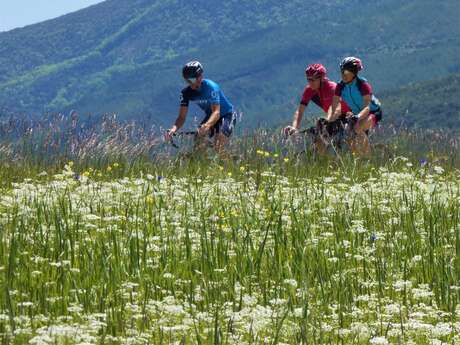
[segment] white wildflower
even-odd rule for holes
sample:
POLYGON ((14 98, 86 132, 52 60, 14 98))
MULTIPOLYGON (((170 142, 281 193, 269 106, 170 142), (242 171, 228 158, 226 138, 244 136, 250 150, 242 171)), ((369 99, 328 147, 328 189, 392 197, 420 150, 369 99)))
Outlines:
POLYGON ((285 284, 290 286, 294 288, 296 288, 298 284, 296 280, 294 279, 285 279, 284 282, 285 284))
POLYGON ((438 323, 432 330, 432 334, 436 337, 442 338, 440 337, 446 337, 450 335, 453 331, 451 324, 445 323, 438 323))
POLYGON ((370 339, 370 344, 375 345, 387 345, 389 344, 388 340, 384 337, 374 337, 370 339))
POLYGON ((401 291, 409 289, 413 286, 412 285, 411 281, 407 281, 399 280, 393 284, 394 289, 397 291, 401 291))
POLYGON ((444 173, 444 169, 443 168, 439 166, 436 166, 433 168, 434 170, 437 174, 441 174, 444 173))
POLYGON ((249 295, 245 294, 247 295, 243 295, 242 300, 244 305, 247 306, 255 306, 257 303, 257 298, 255 296, 249 295))
POLYGON ((286 304, 287 302, 287 300, 286 299, 276 298, 271 300, 270 299, 269 303, 274 306, 281 306, 286 304))
POLYGON ((96 215, 92 214, 87 214, 83 216, 83 219, 86 221, 95 221, 100 220, 100 217, 96 215))

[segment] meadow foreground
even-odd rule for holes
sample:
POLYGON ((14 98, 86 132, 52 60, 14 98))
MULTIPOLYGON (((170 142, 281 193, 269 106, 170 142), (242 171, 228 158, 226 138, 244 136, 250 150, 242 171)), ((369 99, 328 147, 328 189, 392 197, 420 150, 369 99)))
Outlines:
MULTIPOLYGON (((119 165, 112 166, 102 174, 89 170, 76 174, 71 162, 61 174, 49 175, 43 173, 3 189, 0 199, 1 246, 0 251, 0 333, 4 344, 367 344, 460 344, 460 230, 460 173, 456 170, 447 171, 436 165, 415 166, 403 157, 384 167, 364 167, 357 176, 339 169, 316 174, 295 174, 291 171, 242 165, 231 170, 217 164, 205 174, 110 176, 119 165)), ((289 164, 287 157, 276 165, 289 164)))

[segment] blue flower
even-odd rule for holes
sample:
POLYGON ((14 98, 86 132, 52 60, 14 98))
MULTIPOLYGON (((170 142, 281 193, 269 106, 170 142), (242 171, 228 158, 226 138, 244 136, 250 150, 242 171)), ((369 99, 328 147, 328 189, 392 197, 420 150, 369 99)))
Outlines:
POLYGON ((424 159, 420 159, 420 162, 419 160, 421 167, 427 166, 426 165, 428 164, 428 160, 423 158, 424 159))
POLYGON ((81 178, 82 177, 78 174, 74 174, 73 177, 73 179, 79 181, 81 178))
POLYGON ((374 242, 378 239, 377 238, 376 234, 371 234, 370 239, 373 243, 374 242))

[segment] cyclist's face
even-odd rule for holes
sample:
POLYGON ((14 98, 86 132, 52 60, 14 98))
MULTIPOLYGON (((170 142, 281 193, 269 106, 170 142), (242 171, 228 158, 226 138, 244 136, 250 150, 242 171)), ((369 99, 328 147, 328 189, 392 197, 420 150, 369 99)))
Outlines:
POLYGON ((199 88, 201 85, 203 78, 203 77, 201 74, 199 77, 192 79, 185 79, 185 80, 190 87, 195 90, 199 88))
POLYGON ((311 89, 316 90, 320 88, 321 82, 321 78, 315 78, 307 77, 308 82, 311 89))
POLYGON ((355 74, 352 72, 347 70, 343 70, 341 71, 342 79, 345 83, 349 83, 353 81, 355 77, 355 74))

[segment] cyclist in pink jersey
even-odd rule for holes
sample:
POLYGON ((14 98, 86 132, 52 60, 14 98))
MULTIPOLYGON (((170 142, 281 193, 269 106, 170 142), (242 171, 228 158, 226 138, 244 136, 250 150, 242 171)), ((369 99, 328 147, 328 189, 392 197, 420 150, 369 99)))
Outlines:
MULTIPOLYGON (((327 78, 327 69, 321 64, 312 64, 307 67, 305 72, 308 81, 308 85, 305 88, 298 108, 294 114, 293 122, 291 126, 287 126, 283 131, 287 134, 291 134, 295 132, 299 129, 305 110, 311 100, 312 101, 325 112, 326 117, 330 117, 332 101, 335 93, 336 83, 327 78)), ((345 102, 341 102, 340 107, 336 111, 336 112, 344 115, 351 110, 345 102)))
MULTIPOLYGON (((295 133, 299 130, 304 113, 310 101, 314 103, 324 111, 326 118, 330 118, 332 114, 332 101, 335 93, 336 83, 327 78, 327 69, 321 64, 318 63, 314 64, 308 65, 305 71, 308 82, 308 84, 305 88, 298 108, 294 114, 292 125, 285 127, 283 131, 285 135, 290 135, 295 133)), ((345 118, 346 114, 350 109, 345 102, 341 102, 336 110, 339 119, 336 121, 340 121, 345 118)), ((322 143, 323 140, 316 140, 315 144, 320 151, 324 151, 322 143)), ((316 126, 318 127, 325 123, 324 119, 319 119, 316 126)), ((328 124, 329 128, 339 127, 329 124, 328 124)), ((335 133, 328 133, 332 135, 335 133)))

